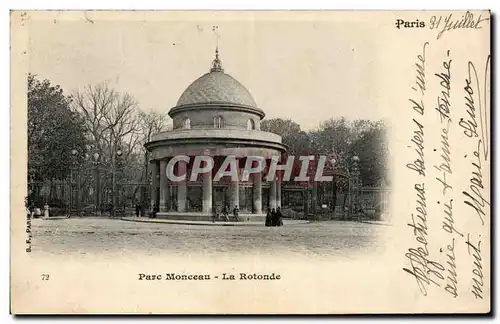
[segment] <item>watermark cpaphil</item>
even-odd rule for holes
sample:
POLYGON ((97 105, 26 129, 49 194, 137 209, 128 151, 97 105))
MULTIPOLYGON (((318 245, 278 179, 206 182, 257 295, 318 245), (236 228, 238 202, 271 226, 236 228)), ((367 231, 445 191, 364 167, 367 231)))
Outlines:
POLYGON ((203 155, 192 156, 184 155, 177 155, 169 159, 166 168, 166 174, 169 181, 174 182, 197 182, 200 175, 207 174, 211 174, 213 181, 220 181, 224 178, 233 181, 238 181, 247 182, 252 179, 252 175, 263 174, 262 180, 270 182, 278 179, 282 182, 308 182, 312 181, 319 182, 326 182, 334 180, 331 172, 336 166, 336 157, 323 155, 317 156, 312 155, 298 156, 288 156, 284 159, 279 156, 263 157, 265 156, 254 156, 237 157, 233 155, 222 157, 218 156, 215 160, 213 156, 203 155), (192 165, 188 169, 187 165, 192 165))

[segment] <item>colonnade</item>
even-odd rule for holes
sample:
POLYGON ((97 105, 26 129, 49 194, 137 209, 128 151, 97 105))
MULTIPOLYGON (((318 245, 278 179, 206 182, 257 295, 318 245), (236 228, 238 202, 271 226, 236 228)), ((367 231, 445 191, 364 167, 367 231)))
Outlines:
MULTIPOLYGON (((166 170, 168 161, 164 159, 162 160, 153 160, 150 162, 152 175, 151 188, 151 206, 159 205, 159 212, 170 212, 175 211, 180 212, 186 212, 187 196, 188 166, 185 161, 177 161, 177 177, 186 174, 186 180, 174 183, 169 183, 166 170), (173 186, 177 186, 177 195, 176 208, 174 211, 169 205, 169 191, 173 186), (158 195, 158 186, 159 188, 159 198, 158 195)), ((212 173, 201 173, 202 183, 202 213, 207 214, 212 213, 213 191, 213 186, 212 173)), ((250 176, 252 176, 252 214, 263 214, 262 197, 262 173, 255 173, 250 176)), ((281 207, 281 186, 278 181, 274 180, 270 183, 269 207, 274 208, 281 207)), ((231 181, 228 185, 229 201, 230 207, 239 206, 239 176, 237 181, 231 181)))

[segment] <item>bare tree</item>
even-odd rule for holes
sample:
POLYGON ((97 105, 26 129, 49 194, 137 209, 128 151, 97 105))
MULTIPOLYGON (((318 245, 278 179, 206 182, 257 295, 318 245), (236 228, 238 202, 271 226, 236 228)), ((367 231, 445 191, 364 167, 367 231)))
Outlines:
MULTIPOLYGON (((139 135, 140 143, 144 144, 152 140, 153 136, 163 131, 168 130, 170 125, 167 125, 167 119, 166 115, 153 111, 146 112, 142 111, 138 113, 139 135)), ((142 144, 141 146, 140 146, 143 157, 143 163, 140 182, 142 183, 146 183, 148 178, 149 172, 149 153, 142 144)), ((135 189, 134 196, 135 196, 138 188, 135 189)))
POLYGON ((105 127, 109 136, 105 136, 112 155, 113 156, 119 146, 124 151, 124 159, 126 160, 137 144, 139 139, 138 133, 139 129, 137 114, 137 102, 127 93, 123 94, 115 93, 113 103, 110 107, 111 108, 104 111, 104 121, 105 127))
POLYGON ((124 146, 125 159, 135 147, 139 141, 138 134, 137 104, 133 97, 127 93, 120 93, 111 88, 105 82, 99 84, 86 86, 83 90, 76 91, 73 95, 73 108, 82 114, 84 118, 86 128, 91 138, 88 138, 101 156, 107 156, 111 159, 118 147, 124 146))
MULTIPOLYGON (((73 94, 73 109, 79 112, 83 117, 85 127, 89 135, 89 141, 93 147, 91 154, 98 152, 100 156, 100 164, 102 168, 108 168, 112 175, 111 185, 115 193, 116 174, 116 154, 119 147, 123 153, 122 158, 124 164, 127 164, 129 158, 134 149, 137 145, 139 140, 138 115, 137 103, 131 95, 127 93, 121 93, 111 88, 110 88, 106 82, 93 85, 89 85, 73 94)), ((113 202, 115 199, 115 194, 113 194, 113 202)))
POLYGON ((94 146, 98 153, 102 156, 104 152, 105 136, 108 129, 105 123, 105 111, 111 107, 116 96, 114 91, 108 87, 106 83, 103 83, 95 85, 87 85, 84 89, 75 91, 72 96, 73 100, 73 108, 83 116, 85 127, 90 137, 89 140, 94 146))
MULTIPOLYGON (((163 131, 168 129, 167 123, 167 119, 165 115, 154 111, 147 112, 140 112, 139 115, 140 135, 140 139, 143 144, 148 142, 152 140, 153 135, 157 134, 163 131)), ((149 156, 149 152, 142 146, 144 157, 144 168, 143 181, 147 175, 147 168, 149 156)))

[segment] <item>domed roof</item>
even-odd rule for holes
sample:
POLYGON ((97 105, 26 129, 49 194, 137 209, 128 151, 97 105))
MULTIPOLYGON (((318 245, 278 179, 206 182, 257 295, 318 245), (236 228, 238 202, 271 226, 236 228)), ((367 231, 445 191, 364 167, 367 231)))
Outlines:
POLYGON ((239 82, 231 76, 223 72, 222 69, 212 69, 209 73, 205 74, 193 82, 183 93, 177 103, 177 106, 194 104, 213 103, 224 103, 254 107, 256 108, 257 106, 250 92, 239 82))
MULTIPOLYGON (((215 52, 215 58, 212 62, 212 67, 209 73, 205 74, 193 82, 183 93, 177 102, 177 106, 172 109, 177 111, 181 110, 183 106, 190 105, 209 104, 224 104, 234 106, 241 106, 252 109, 263 115, 263 112, 257 106, 250 92, 238 81, 228 74, 224 73, 221 60, 219 58, 218 47, 215 52)), ((207 105, 207 108, 211 106, 207 105)))

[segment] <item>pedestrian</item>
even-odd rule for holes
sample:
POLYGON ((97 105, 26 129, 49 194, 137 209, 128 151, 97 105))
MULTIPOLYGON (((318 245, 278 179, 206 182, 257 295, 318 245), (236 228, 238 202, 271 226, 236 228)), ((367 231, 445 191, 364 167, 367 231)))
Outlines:
POLYGON ((159 206, 156 204, 155 204, 153 209, 152 218, 156 218, 157 217, 157 213, 159 210, 159 206))
POLYGON ((44 219, 48 219, 49 217, 49 208, 50 208, 48 204, 46 203, 48 202, 45 202, 44 209, 44 219))
POLYGON ((276 226, 276 209, 272 208, 271 209, 271 225, 272 227, 276 226))
POLYGON ((135 207, 135 211, 136 217, 139 217, 140 213, 140 206, 138 202, 137 202, 135 207))
POLYGON ((272 225, 272 215, 271 210, 272 209, 268 208, 266 216, 265 225, 267 227, 273 226, 272 225))
POLYGON ((34 218, 35 214, 35 206, 33 202, 32 202, 29 209, 30 211, 30 217, 33 218, 34 218))
POLYGON ((233 215, 236 221, 238 222, 240 221, 239 218, 239 209, 237 205, 236 205, 233 210, 233 215))
POLYGON ((217 208, 218 207, 214 206, 212 208, 212 221, 214 224, 217 216, 217 208))
POLYGON ((277 225, 275 226, 283 226, 282 215, 280 207, 277 207, 276 214, 277 225))
POLYGON ((229 209, 228 211, 228 206, 226 205, 224 205, 222 209, 222 214, 224 221, 228 222, 226 221, 230 220, 228 218, 229 209))
POLYGON ((150 207, 150 209, 148 213, 148 217, 151 218, 153 218, 155 210, 155 204, 152 204, 150 207))

